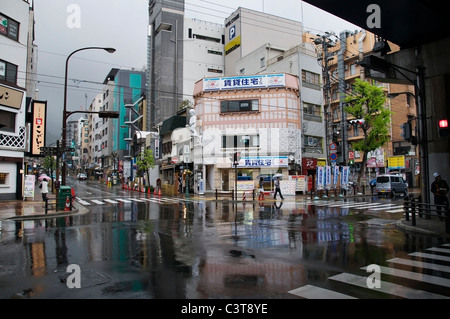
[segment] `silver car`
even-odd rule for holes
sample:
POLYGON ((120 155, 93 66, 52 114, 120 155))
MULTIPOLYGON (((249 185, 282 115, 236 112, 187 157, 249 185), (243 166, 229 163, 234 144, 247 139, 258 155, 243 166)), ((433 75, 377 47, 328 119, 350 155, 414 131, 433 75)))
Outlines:
POLYGON ((408 185, 400 174, 384 174, 377 176, 376 181, 375 192, 379 195, 386 195, 394 197, 398 195, 402 195, 407 196, 408 192, 408 185))

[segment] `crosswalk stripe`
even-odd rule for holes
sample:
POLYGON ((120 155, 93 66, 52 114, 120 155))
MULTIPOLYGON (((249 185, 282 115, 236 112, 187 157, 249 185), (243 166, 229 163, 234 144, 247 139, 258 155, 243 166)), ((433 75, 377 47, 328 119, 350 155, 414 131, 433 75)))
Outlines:
POLYGON ((402 212, 404 211, 403 207, 398 209, 388 210, 385 212, 389 213, 397 213, 402 212))
POLYGON ((104 199, 104 201, 115 204, 118 203, 120 202, 114 200, 108 199, 104 199))
POLYGON ((374 211, 382 210, 391 209, 391 208, 394 209, 399 209, 400 207, 404 207, 402 206, 390 206, 388 207, 383 207, 369 208, 369 210, 374 211))
POLYGON ((131 203, 132 201, 124 199, 117 199, 118 201, 126 203, 131 203))
POLYGON ((429 248, 427 249, 428 251, 441 252, 446 253, 450 253, 450 249, 442 248, 434 247, 429 248))
POLYGON ((368 209, 372 210, 376 209, 378 209, 376 210, 383 209, 393 206, 393 204, 380 204, 376 205, 366 205, 371 207, 355 207, 355 209, 368 209), (371 206, 376 206, 376 208, 372 208, 371 206))
POLYGON ((87 206, 92 205, 90 203, 79 198, 77 198, 77 201, 81 204, 87 206))
POLYGON ((101 201, 97 200, 90 200, 96 204, 104 205, 105 204, 101 201))
POLYGON ((128 198, 128 200, 139 202, 145 202, 143 200, 135 198, 128 198))
MULTIPOLYGON (((381 273, 409 279, 423 282, 446 287, 450 287, 450 279, 443 278, 435 276, 419 273, 407 271, 399 269, 382 266, 380 266, 381 273)), ((363 267, 360 269, 364 269, 368 267, 363 267)))
POLYGON ((413 252, 415 253, 408 254, 411 256, 425 258, 437 260, 445 261, 449 262, 450 261, 450 257, 443 256, 434 254, 430 254, 418 252, 413 252))
MULTIPOLYGON (((411 299, 433 299, 448 298, 448 297, 432 293, 425 291, 414 289, 385 281, 380 281, 380 288, 373 288, 375 291, 389 294, 411 299)), ((345 283, 354 285, 360 287, 370 289, 367 285, 367 281, 368 277, 360 276, 347 273, 343 273, 330 277, 329 279, 345 283)))
POLYGON ((388 262, 395 263, 413 267, 422 268, 450 273, 450 266, 448 266, 419 261, 400 258, 393 258, 386 261, 388 262))
POLYGON ((289 293, 302 297, 309 299, 358 299, 351 296, 340 293, 330 290, 318 287, 311 285, 306 285, 289 291, 289 293))

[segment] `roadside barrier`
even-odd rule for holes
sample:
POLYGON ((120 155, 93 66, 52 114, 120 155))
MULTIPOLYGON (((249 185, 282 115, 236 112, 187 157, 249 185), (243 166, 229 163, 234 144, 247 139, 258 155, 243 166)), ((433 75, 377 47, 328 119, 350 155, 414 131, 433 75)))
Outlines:
POLYGON ((445 229, 446 233, 450 233, 450 218, 449 207, 444 205, 439 205, 423 203, 421 201, 421 196, 414 198, 411 196, 407 196, 404 200, 404 204, 405 220, 408 221, 411 219, 412 226, 416 226, 417 221, 416 220, 417 216, 420 218, 430 219, 434 216, 438 216, 441 221, 445 222, 445 229))

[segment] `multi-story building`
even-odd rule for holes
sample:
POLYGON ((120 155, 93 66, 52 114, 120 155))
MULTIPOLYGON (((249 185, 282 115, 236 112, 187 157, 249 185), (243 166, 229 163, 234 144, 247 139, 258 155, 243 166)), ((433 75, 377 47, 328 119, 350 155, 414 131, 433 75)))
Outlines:
MULTIPOLYGON (((26 115, 29 111, 27 103, 27 91, 30 75, 27 71, 33 70, 35 74, 36 62, 33 43, 34 27, 34 10, 29 1, 4 0, 0 6, 0 149, 2 156, 0 163, 0 200, 22 199, 23 191, 23 182, 28 169, 24 167, 24 157, 28 146, 27 139, 31 140, 27 133, 26 115)), ((41 136, 39 147, 45 146, 45 136, 41 136)), ((30 90, 34 95, 35 90, 33 86, 30 90)))
MULTIPOLYGON (((88 113, 88 123, 89 133, 87 169, 89 170, 89 177, 94 176, 95 171, 96 172, 100 173, 101 165, 102 165, 101 158, 102 150, 101 146, 102 134, 101 128, 102 124, 102 120, 97 113, 88 113)), ((88 109, 89 112, 98 112, 102 110, 103 104, 103 94, 99 93, 92 101, 88 109)))
POLYGON ((239 69, 239 74, 269 74, 279 72, 283 72, 298 76, 300 83, 300 100, 302 112, 301 116, 302 126, 301 136, 302 146, 301 151, 295 159, 296 170, 301 171, 301 175, 315 176, 315 172, 318 161, 322 166, 326 161, 325 142, 325 131, 323 97, 323 89, 321 80, 322 74, 322 68, 317 62, 317 55, 314 46, 310 43, 303 43, 293 47, 288 50, 278 49, 267 43, 239 60, 235 65, 237 72, 239 69), (258 64, 253 62, 258 60, 258 64))
POLYGON ((149 26, 147 59, 147 107, 149 116, 145 122, 143 129, 147 131, 155 131, 164 121, 177 114, 183 107, 191 106, 193 101, 192 94, 195 82, 204 77, 224 75, 224 25, 184 17, 184 0, 178 0, 169 2, 149 0, 149 26))
MULTIPOLYGON (((361 129, 358 125, 352 125, 350 121, 355 119, 350 118, 344 111, 345 104, 344 100, 346 95, 351 93, 352 85, 357 78, 370 81, 364 72, 364 68, 357 63, 367 55, 373 53, 373 48, 377 40, 374 34, 365 30, 357 31, 350 31, 346 30, 335 36, 334 41, 324 49, 323 40, 314 35, 305 33, 304 40, 318 44, 318 57, 324 66, 324 79, 329 78, 329 85, 325 84, 329 91, 325 91, 325 96, 329 96, 329 105, 325 105, 327 117, 326 122, 326 144, 329 145, 333 143, 337 145, 337 157, 336 164, 341 165, 350 165, 352 179, 361 168, 363 154, 352 149, 352 143, 361 140, 363 136, 361 129), (352 153, 354 159, 350 158, 352 153)), ((387 96, 386 107, 392 111, 391 124, 391 142, 370 154, 367 162, 366 183, 378 173, 386 172, 392 169, 399 170, 403 173, 410 186, 415 186, 418 181, 416 166, 418 162, 418 156, 415 145, 401 137, 401 124, 413 120, 416 115, 415 101, 413 97, 414 87, 410 85, 374 82, 385 91, 387 96), (390 160, 395 156, 403 156, 401 166, 389 167, 390 160), (404 95, 392 99, 388 99, 399 94, 404 95)), ((398 51, 398 46, 389 42, 391 50, 398 51)))
MULTIPOLYGON (((301 151, 301 124, 300 89, 298 77, 286 73, 215 78, 204 78, 196 83, 194 92, 196 123, 196 132, 201 138, 201 144, 194 136, 193 151, 189 156, 191 161, 202 170, 205 183, 205 190, 220 190, 227 191, 233 189, 253 189, 255 181, 259 175, 272 176, 280 174, 287 180, 295 158, 299 158, 301 151), (239 152, 241 158, 235 170, 233 160, 234 152, 239 152), (233 184, 238 181, 238 185, 233 184)), ((268 189, 272 186, 267 185, 268 189)))
MULTIPOLYGON (((103 171, 104 177, 111 174, 117 170, 118 166, 117 160, 127 155, 129 146, 125 139, 129 137, 129 130, 126 124, 129 120, 129 114, 127 107, 132 104, 136 97, 141 96, 145 91, 145 84, 146 80, 144 71, 112 68, 104 80, 103 99, 102 98, 103 105, 99 111, 103 111, 108 112, 112 111, 119 112, 119 118, 102 118, 97 127, 101 132, 100 144, 101 152, 100 160, 103 171)), ((139 104, 134 106, 139 109, 139 104)))

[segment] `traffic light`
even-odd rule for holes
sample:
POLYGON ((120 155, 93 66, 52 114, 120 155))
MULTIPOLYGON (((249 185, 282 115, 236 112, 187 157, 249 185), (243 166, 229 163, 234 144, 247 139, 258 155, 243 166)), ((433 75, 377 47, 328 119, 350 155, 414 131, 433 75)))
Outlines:
POLYGON ((236 166, 239 162, 241 158, 240 152, 235 152, 233 156, 233 161, 236 166))
POLYGON ((360 125, 360 126, 364 124, 364 119, 353 119, 349 121, 351 123, 349 124, 356 125, 360 125))
POLYGON ((410 141, 411 139, 411 124, 410 122, 406 122, 406 123, 401 124, 401 136, 405 139, 403 140, 410 141))
POLYGON ((443 120, 439 120, 438 125, 439 136, 444 137, 445 137, 449 136, 449 132, 448 121, 447 119, 441 119, 443 120))

